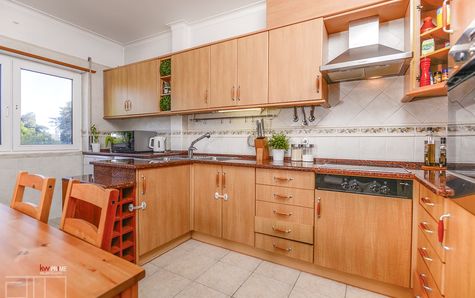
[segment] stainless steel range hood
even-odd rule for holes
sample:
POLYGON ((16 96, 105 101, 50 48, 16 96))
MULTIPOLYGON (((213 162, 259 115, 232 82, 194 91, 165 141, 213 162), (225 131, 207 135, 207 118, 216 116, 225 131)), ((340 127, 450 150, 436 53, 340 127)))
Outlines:
POLYGON ((327 64, 320 67, 320 71, 329 84, 342 81, 346 81, 370 79, 391 76, 403 75, 409 66, 410 61, 412 57, 412 52, 404 52, 379 44, 379 17, 372 17, 364 19, 350 22, 349 33, 349 49, 327 64))

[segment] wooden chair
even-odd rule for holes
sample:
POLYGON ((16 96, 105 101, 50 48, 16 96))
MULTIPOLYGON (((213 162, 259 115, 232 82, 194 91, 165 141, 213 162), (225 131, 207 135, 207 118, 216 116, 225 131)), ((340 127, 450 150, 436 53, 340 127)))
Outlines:
POLYGON ((80 183, 80 181, 71 179, 68 185, 60 226, 61 230, 103 249, 108 250, 110 249, 114 219, 119 195, 119 191, 115 189, 106 189, 96 184, 80 183), (81 217, 80 212, 76 212, 81 204, 88 204, 100 208, 100 215, 97 221, 97 226, 93 223, 81 217))
POLYGON ((17 175, 17 179, 10 207, 30 216, 42 222, 47 223, 51 206, 55 184, 55 178, 49 178, 38 175, 29 174, 28 172, 22 171, 17 175), (29 188, 41 192, 38 205, 23 201, 26 188, 29 188))

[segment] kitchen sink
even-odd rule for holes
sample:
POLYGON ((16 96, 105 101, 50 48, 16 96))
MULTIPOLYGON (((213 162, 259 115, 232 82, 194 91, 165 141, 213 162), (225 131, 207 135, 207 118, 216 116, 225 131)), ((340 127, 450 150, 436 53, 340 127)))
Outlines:
POLYGON ((221 156, 216 156, 200 155, 196 155, 191 158, 191 159, 187 156, 173 156, 163 157, 152 159, 150 159, 150 163, 159 163, 171 161, 188 160, 200 160, 219 161, 232 160, 237 159, 237 157, 221 156))

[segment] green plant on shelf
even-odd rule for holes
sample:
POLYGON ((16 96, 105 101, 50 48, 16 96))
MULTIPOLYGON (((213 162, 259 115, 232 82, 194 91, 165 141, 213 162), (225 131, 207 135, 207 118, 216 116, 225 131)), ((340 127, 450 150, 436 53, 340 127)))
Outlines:
POLYGON ((273 149, 277 149, 288 150, 289 148, 289 140, 286 135, 282 133, 277 133, 279 134, 273 134, 268 143, 269 143, 269 146, 273 149))
POLYGON ((171 75, 171 59, 165 59, 167 60, 162 60, 160 63, 160 75, 163 76, 167 76, 171 75))
POLYGON ((160 110, 163 111, 170 111, 171 109, 171 96, 169 95, 163 95, 160 100, 160 110))

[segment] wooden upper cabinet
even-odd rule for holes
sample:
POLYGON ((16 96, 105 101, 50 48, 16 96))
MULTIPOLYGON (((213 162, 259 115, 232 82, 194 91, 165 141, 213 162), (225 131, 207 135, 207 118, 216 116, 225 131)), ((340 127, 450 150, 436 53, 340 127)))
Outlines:
POLYGON ((387 1, 388 0, 356 0, 334 1, 297 0, 267 0, 267 23, 268 29, 291 24, 307 20, 357 9, 366 6, 387 1))
POLYGON ((268 32, 264 32, 240 38, 237 41, 238 64, 237 68, 238 72, 238 86, 236 92, 236 94, 238 105, 245 105, 266 104, 268 100, 268 32))
POLYGON ((322 18, 313 20, 269 31, 269 103, 277 103, 298 101, 325 100, 327 95, 327 84, 320 74, 319 69, 323 62, 323 55, 324 43, 326 40, 326 33, 322 18))
POLYGON ((104 72, 104 117, 127 115, 126 105, 127 95, 127 72, 125 67, 121 67, 113 69, 104 72))
POLYGON ((213 107, 223 107, 236 105, 237 77, 237 63, 238 59, 237 44, 237 39, 232 40, 212 45, 211 44, 210 51, 211 59, 210 66, 210 79, 211 83, 210 88, 210 105, 213 107))
POLYGON ((450 38, 451 44, 455 44, 461 36, 464 31, 475 18, 475 3, 471 0, 450 0, 450 8, 451 20, 450 29, 454 30, 450 38))
POLYGON ((130 102, 128 114, 140 114, 155 113, 160 111, 159 104, 159 59, 137 63, 127 66, 128 98, 130 102))
POLYGON ((178 111, 198 109, 203 109, 208 107, 209 103, 210 71, 210 46, 176 54, 172 56, 172 68, 173 72, 171 81, 172 89, 172 111, 178 111))

